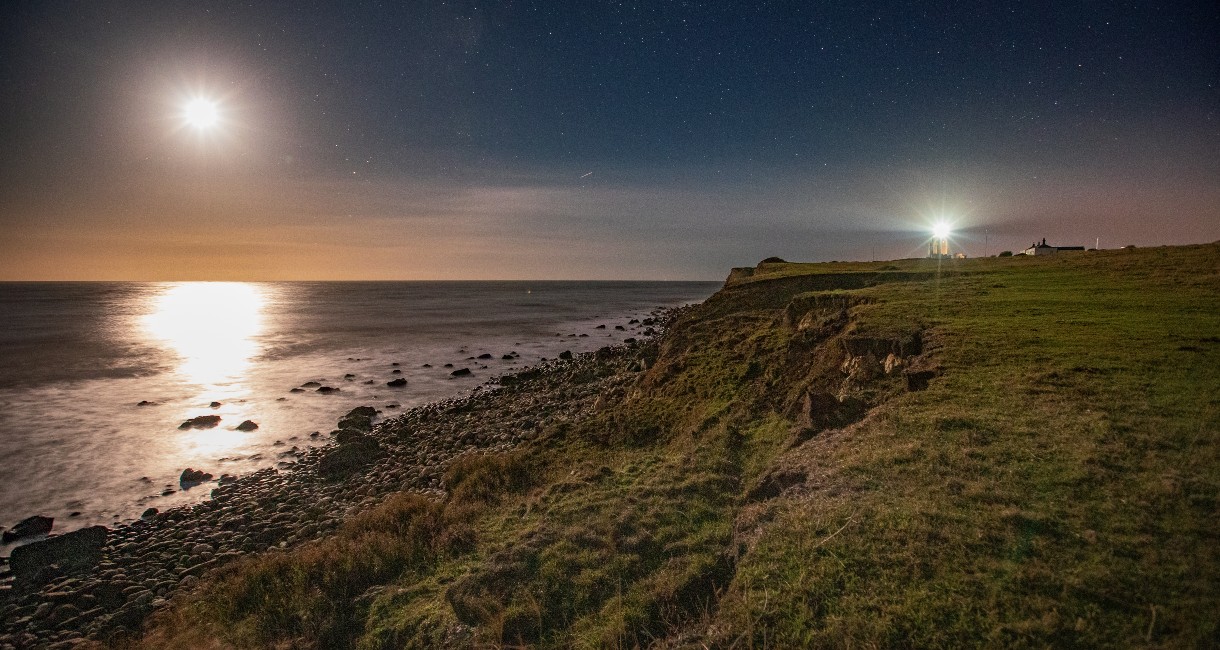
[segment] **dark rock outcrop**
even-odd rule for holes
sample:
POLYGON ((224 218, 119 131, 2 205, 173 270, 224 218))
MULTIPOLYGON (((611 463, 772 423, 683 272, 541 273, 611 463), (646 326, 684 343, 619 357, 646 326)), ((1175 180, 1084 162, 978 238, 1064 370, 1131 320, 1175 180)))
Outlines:
POLYGON ((181 473, 179 481, 181 488, 186 489, 212 479, 213 475, 209 473, 194 469, 189 467, 181 473))
POLYGON ((221 422, 221 417, 216 415, 202 415, 187 420, 180 424, 178 428, 183 430, 192 429, 206 429, 215 427, 221 422))
POLYGON ((35 515, 22 520, 11 529, 4 532, 2 537, 3 543, 8 543, 15 540, 34 536, 47 534, 51 531, 54 519, 50 517, 35 515))
POLYGON ((17 581, 25 582, 41 582, 41 578, 57 572, 48 570, 55 566, 61 571, 72 571, 89 568, 97 564, 100 559, 109 531, 104 525, 91 527, 52 537, 15 548, 10 557, 10 566, 17 581))
POLYGON ((350 411, 338 421, 337 426, 339 430, 350 429, 362 432, 369 432, 372 428, 372 419, 376 414, 376 409, 371 406, 361 406, 355 408, 350 411))
POLYGON ((259 428, 259 425, 251 420, 245 420, 236 427, 236 430, 246 432, 255 430, 259 428))

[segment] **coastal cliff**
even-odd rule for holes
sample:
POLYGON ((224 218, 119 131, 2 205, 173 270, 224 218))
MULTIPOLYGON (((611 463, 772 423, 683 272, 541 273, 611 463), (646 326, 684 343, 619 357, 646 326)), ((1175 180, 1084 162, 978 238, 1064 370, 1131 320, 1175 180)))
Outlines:
POLYGON ((361 434, 380 459, 310 483, 312 493, 345 495, 345 513, 270 550, 242 553, 174 592, 145 623, 96 633, 93 638, 145 647, 699 647, 1074 645, 1206 645, 1220 633, 1213 613, 1220 607, 1220 541, 1215 522, 1220 480, 1220 244, 1203 246, 1083 253, 1050 259, 910 260, 881 263, 791 264, 775 260, 732 274, 723 289, 704 303, 677 313, 658 336, 508 377, 481 396, 403 414, 361 434), (396 471, 395 457, 413 452, 412 471, 396 471))

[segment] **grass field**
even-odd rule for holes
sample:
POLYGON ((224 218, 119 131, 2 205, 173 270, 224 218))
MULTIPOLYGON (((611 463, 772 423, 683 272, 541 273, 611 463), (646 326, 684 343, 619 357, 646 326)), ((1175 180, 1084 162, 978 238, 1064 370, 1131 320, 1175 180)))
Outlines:
POLYGON ((401 494, 323 542, 242 563, 159 617, 143 644, 230 647, 408 647, 469 646, 745 648, 943 646, 1216 647, 1220 633, 1220 245, 1063 254, 1057 257, 835 264, 767 264, 735 282, 673 326, 630 391, 506 455, 467 458, 448 469, 446 501, 401 494))

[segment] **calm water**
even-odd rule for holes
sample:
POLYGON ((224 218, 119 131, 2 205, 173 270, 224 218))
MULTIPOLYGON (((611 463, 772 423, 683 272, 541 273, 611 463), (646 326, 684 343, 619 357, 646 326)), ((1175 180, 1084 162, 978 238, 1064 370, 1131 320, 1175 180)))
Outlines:
POLYGON ((558 282, 402 282, 398 283, 0 283, 0 527, 36 513, 54 517, 56 531, 134 518, 148 506, 166 507, 207 497, 211 484, 180 492, 176 477, 187 467, 236 475, 294 460, 283 452, 326 442, 309 434, 330 431, 338 417, 357 405, 372 404, 390 416, 401 409, 466 393, 491 378, 555 356, 563 350, 588 351, 638 334, 627 322, 657 308, 701 301, 717 289, 720 283, 558 282), (181 431, 180 423, 197 415, 220 415, 219 427, 181 431), (339 393, 288 392, 310 380, 341 389, 339 393), (445 363, 474 370, 473 377, 452 379, 445 363), (388 388, 385 382, 400 376, 409 380, 404 388, 388 388), (260 425, 254 432, 234 428, 246 418, 260 425), (494 355, 489 361, 471 360, 484 352, 494 355))

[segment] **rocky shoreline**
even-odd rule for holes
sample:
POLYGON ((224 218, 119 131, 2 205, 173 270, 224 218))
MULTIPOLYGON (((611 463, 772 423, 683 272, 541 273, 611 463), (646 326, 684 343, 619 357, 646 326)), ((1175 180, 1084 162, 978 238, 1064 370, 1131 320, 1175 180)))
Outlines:
MULTIPOLYGON (((61 549, 32 550, 3 569, 16 575, 11 587, 0 591, 0 649, 37 647, 70 648, 95 640, 113 639, 138 631, 146 617, 178 594, 188 591, 209 571, 248 554, 276 552, 325 536, 350 516, 380 502, 387 495, 406 490, 441 496, 444 489, 441 478, 449 461, 464 454, 506 451, 547 428, 595 409, 599 396, 625 388, 644 367, 644 352, 655 340, 629 341, 581 355, 567 354, 477 388, 471 395, 418 407, 374 425, 375 409, 360 406, 341 419, 330 444, 305 450, 297 463, 286 469, 265 469, 236 479, 219 481, 210 500, 149 515, 139 521, 109 529, 100 527, 54 537, 30 547, 67 538, 61 549)), ((655 311, 648 324, 662 333, 682 309, 655 311)))

